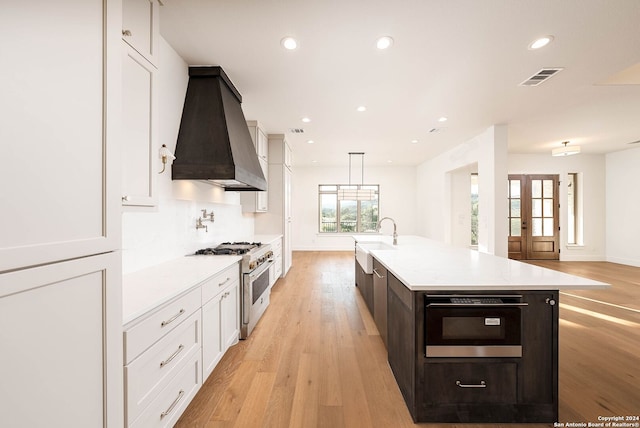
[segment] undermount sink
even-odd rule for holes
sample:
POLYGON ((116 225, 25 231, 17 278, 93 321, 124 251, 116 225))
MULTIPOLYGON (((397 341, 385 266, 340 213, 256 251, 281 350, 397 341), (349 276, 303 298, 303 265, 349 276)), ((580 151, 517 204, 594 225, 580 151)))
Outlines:
POLYGON ((373 242, 360 242, 356 244, 356 259, 357 261, 363 269, 365 273, 369 274, 373 274, 373 258, 370 252, 372 250, 396 250, 396 247, 389 244, 382 242, 377 241, 373 242))

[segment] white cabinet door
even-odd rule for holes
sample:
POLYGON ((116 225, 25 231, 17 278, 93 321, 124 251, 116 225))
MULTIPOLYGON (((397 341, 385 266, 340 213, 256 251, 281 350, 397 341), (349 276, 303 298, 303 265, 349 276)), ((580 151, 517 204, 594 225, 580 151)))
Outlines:
MULTIPOLYGON (((260 191, 256 192, 256 212, 268 212, 268 191, 266 190, 264 191, 260 191)), ((268 184, 268 162, 260 157, 259 162, 265 177, 268 184)))
POLYGON ((224 352, 221 334, 221 301, 224 293, 222 293, 205 304, 202 308, 202 350, 203 380, 207 378, 220 360, 224 352))
POLYGON ((0 275, 0 340, 1 348, 0 381, 1 425, 14 428, 51 427, 122 427, 122 354, 121 273, 119 267, 119 253, 109 253, 0 275))
POLYGON ((155 67, 134 50, 123 44, 122 85, 122 126, 122 201, 123 205, 144 206, 154 206, 156 202, 155 188, 156 174, 154 165, 160 161, 157 157, 156 133, 157 117, 157 85, 155 77, 156 71, 155 67))
POLYGON ((291 246, 292 236, 291 226, 292 228, 291 203, 291 196, 292 174, 290 169, 285 166, 283 170, 284 177, 283 178, 284 183, 283 190, 283 208, 284 212, 283 221, 284 222, 283 227, 283 275, 286 275, 292 264, 292 250, 291 246))
POLYGON ((155 0, 123 0, 123 12, 122 35, 122 39, 152 63, 157 65, 157 53, 159 38, 159 3, 155 0))
POLYGON ((255 144, 256 146, 257 153, 260 159, 268 163, 268 137, 260 127, 257 127, 256 132, 256 136, 257 140, 255 144))
POLYGON ((108 0, 64 0, 52 2, 14 2, 0 11, 0 49, 2 60, 0 71, 0 133, 2 164, 0 168, 0 272, 113 250, 120 246, 120 160, 118 136, 120 132, 120 58, 119 52, 121 20, 119 2, 108 0))
POLYGON ((223 352, 227 350, 229 347, 238 342, 239 334, 239 286, 237 283, 223 293, 223 298, 221 302, 221 335, 223 348, 223 352))

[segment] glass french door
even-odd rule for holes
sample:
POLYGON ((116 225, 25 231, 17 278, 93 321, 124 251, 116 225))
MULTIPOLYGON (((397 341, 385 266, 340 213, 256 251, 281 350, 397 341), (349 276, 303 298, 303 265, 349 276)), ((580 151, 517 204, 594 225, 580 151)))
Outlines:
POLYGON ((559 206, 558 202, 559 180, 558 175, 509 175, 508 190, 508 214, 509 227, 508 248, 509 258, 521 260, 559 260, 559 206))

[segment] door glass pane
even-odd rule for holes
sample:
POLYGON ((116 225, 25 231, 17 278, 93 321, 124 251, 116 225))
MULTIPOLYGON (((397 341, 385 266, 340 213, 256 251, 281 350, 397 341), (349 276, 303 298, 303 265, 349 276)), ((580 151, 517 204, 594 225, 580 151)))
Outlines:
POLYGON ((532 195, 530 195, 534 198, 541 198, 542 196, 542 180, 532 180, 531 183, 531 189, 532 195))
POLYGON ((545 218, 544 221, 544 226, 543 228, 544 232, 544 236, 554 236, 554 232, 553 228, 554 224, 554 219, 552 218, 545 218))
POLYGON ((542 219, 540 218, 536 218, 531 220, 532 228, 532 236, 542 236, 542 219))
POLYGON ((546 217, 553 217, 553 200, 551 199, 544 199, 543 204, 543 216, 546 217))
POLYGON ((542 217, 542 200, 540 199, 532 199, 532 216, 535 217, 542 217))
POLYGON ((543 197, 546 198, 552 198, 553 196, 553 180, 544 180, 543 183, 543 197))
POLYGON ((510 197, 513 198, 520 198, 520 189, 521 183, 520 185, 520 180, 511 180, 510 183, 510 197))
POLYGON ((520 199, 512 199, 510 202, 510 216, 513 217, 519 217, 521 216, 520 207, 520 199))
POLYGON ((521 236, 521 219, 517 218, 514 218, 510 219, 510 236, 521 236))

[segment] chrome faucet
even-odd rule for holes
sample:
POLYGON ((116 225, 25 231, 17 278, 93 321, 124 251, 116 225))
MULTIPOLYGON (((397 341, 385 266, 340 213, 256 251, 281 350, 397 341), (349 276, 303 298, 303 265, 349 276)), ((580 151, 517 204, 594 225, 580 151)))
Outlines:
POLYGON ((397 230, 395 221, 392 218, 388 217, 383 217, 383 218, 379 220, 377 224, 376 231, 379 232, 381 226, 381 222, 386 219, 391 220, 393 224, 393 245, 397 245, 397 230))

